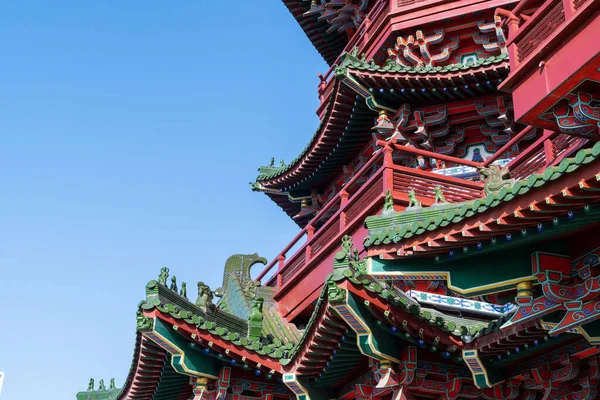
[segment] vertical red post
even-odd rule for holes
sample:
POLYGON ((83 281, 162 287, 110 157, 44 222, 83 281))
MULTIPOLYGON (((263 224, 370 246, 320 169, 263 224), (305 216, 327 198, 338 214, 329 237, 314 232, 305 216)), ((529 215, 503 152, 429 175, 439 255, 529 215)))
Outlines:
POLYGON ((394 165, 392 156, 393 154, 393 150, 389 144, 383 148, 384 160, 383 164, 384 168, 383 175, 383 194, 387 191, 393 191, 393 170, 391 167, 394 165))
POLYGON ((307 231, 307 240, 310 241, 314 235, 315 227, 311 225, 309 225, 306 227, 307 231))
MULTIPOLYGON (((518 47, 515 42, 511 42, 511 43, 508 47, 509 58, 510 66, 511 70, 515 70, 519 64, 518 55, 518 47)), ((519 19, 513 15, 510 15, 507 19, 507 23, 509 34, 509 40, 512 40, 515 36, 519 29, 519 19)))
POLYGON ((307 234, 307 243, 308 241, 305 251, 305 259, 307 263, 311 258, 312 256, 312 248, 310 242, 314 235, 315 228, 311 225, 306 226, 307 234))
POLYGON ((573 4, 573 0, 562 0, 563 9, 564 11, 564 15, 565 21, 568 21, 572 16, 574 12, 573 4))
POLYGON ((286 256, 282 254, 277 257, 278 263, 278 267, 276 281, 277 290, 279 290, 283 284, 283 280, 282 276, 280 272, 283 268, 285 264, 286 256))
MULTIPOLYGON (((548 137, 543 143, 544 149, 545 161, 545 165, 548 166, 553 161, 555 157, 552 142, 548 137)), ((544 134, 552 132, 548 130, 544 130, 544 134)))
POLYGON ((340 218, 339 225, 340 232, 344 231, 346 226, 346 213, 344 210, 346 204, 348 203, 349 195, 343 188, 340 192, 340 197, 341 201, 340 208, 342 211, 340 214, 340 218))
POLYGON ((341 203, 340 208, 344 208, 345 205, 348 201, 349 196, 348 192, 343 189, 340 191, 340 195, 341 203))
POLYGON ((279 255, 277 259, 278 259, 278 271, 280 271, 283 267, 285 263, 286 257, 285 255, 279 255))

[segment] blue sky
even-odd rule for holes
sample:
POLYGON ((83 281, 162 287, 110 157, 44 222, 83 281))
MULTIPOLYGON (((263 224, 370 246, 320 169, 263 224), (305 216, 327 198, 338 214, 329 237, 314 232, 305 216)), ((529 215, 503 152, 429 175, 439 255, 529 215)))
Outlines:
POLYGON ((144 286, 165 265, 192 289, 200 279, 214 288, 220 286, 223 263, 230 254, 259 252, 270 260, 299 230, 265 195, 251 192, 248 183, 256 177, 256 168, 274 157, 288 161, 302 150, 318 125, 316 114, 318 74, 328 68, 280 1, 229 2, 195 0, 157 1, 14 0, 2 2, 0 12, 0 234, 0 301, 3 311, 0 323, 0 370, 7 372, 1 400, 17 400, 40 393, 48 400, 75 399, 75 392, 86 389, 89 378, 115 378, 118 386, 124 383, 133 355, 136 304, 144 298, 144 286))

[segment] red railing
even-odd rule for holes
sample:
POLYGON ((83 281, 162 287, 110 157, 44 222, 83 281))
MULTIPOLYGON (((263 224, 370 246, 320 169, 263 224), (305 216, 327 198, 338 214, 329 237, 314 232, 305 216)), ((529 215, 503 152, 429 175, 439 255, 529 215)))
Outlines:
POLYGON ((462 202, 482 197, 482 184, 477 182, 468 181, 461 179, 442 175, 438 175, 401 166, 396 166, 391 167, 394 171, 393 178, 393 190, 402 193, 407 193, 413 189, 417 195, 424 197, 435 198, 435 188, 441 185, 445 198, 450 202, 462 202))
POLYGON ((511 177, 518 180, 523 179, 544 169, 549 166, 555 165, 587 143, 587 139, 552 131, 545 131, 543 135, 512 161, 508 165, 511 177))
POLYGON ((554 31, 565 21, 565 17, 563 9, 563 0, 550 0, 543 4, 523 26, 512 41, 516 44, 518 59, 520 63, 528 56, 554 31))
POLYGON ((543 53, 551 51, 556 47, 549 44, 554 41, 560 40, 561 36, 567 34, 560 28, 564 23, 570 21, 581 7, 586 3, 594 0, 547 0, 530 16, 523 13, 531 6, 532 0, 523 0, 511 11, 500 8, 496 9, 496 14, 506 17, 505 21, 509 28, 508 46, 511 63, 511 69, 516 70, 516 67, 524 63, 528 64, 539 57, 543 57, 543 53))
MULTIPOLYGON (((385 168, 381 167, 354 195, 341 205, 340 209, 332 216, 313 235, 309 233, 307 241, 294 253, 288 261, 280 263, 276 274, 267 281, 266 285, 276 287, 279 291, 286 288, 294 279, 297 275, 311 271, 323 254, 328 254, 335 247, 339 247, 341 236, 347 232, 349 228, 356 225, 363 213, 358 213, 352 220, 348 218, 344 206, 364 201, 367 192, 374 191, 378 193, 374 200, 381 199, 383 191, 382 176, 385 168)), ((274 259, 265 269, 257 279, 265 275, 276 264, 274 259)), ((285 260, 286 255, 283 251, 275 260, 285 260)), ((288 245, 288 250, 295 246, 300 238, 288 245)), ((309 225, 304 229, 309 232, 313 226, 309 225)), ((369 205, 361 210, 365 212, 369 210, 369 205)), ((320 212, 313 220, 320 218, 320 212)), ((336 202, 341 199, 337 197, 336 202)))
MULTIPOLYGON (((434 153, 428 151, 386 142, 377 143, 385 148, 375 154, 345 186, 342 190, 331 199, 308 224, 266 267, 256 279, 261 280, 277 265, 277 272, 267 280, 266 285, 275 287, 280 291, 290 285, 299 275, 311 271, 324 256, 328 255, 339 246, 341 236, 357 226, 382 201, 386 190, 390 190, 396 200, 406 201, 406 194, 412 189, 422 199, 433 199, 435 187, 441 186, 446 199, 451 202, 462 202, 482 197, 483 183, 437 174, 397 165, 392 162, 392 152, 408 153, 430 157, 473 167, 478 167, 488 165, 487 161, 483 164, 434 153), (301 246, 287 259, 288 253, 297 246, 301 246), (369 176, 375 167, 377 171, 369 176)), ((551 131, 545 131, 539 138, 508 165, 512 178, 522 179, 547 167, 556 164, 586 144, 586 139, 551 131)), ((510 141, 516 143, 528 134, 533 128, 526 128, 510 141)), ((505 145, 498 153, 503 154, 509 148, 505 145)))
MULTIPOLYGON (((320 232, 327 228, 336 218, 342 210, 344 205, 352 198, 353 199, 360 194, 367 185, 366 183, 352 195, 344 190, 341 191, 334 196, 296 236, 278 255, 274 260, 269 263, 256 279, 261 280, 278 262, 278 266, 279 273, 291 265, 296 265, 295 262, 300 253, 306 253, 306 246, 310 243, 314 242, 320 236, 320 232), (319 228, 318 236, 314 230, 317 222, 321 220, 323 216, 330 212, 335 207, 341 207, 324 225, 319 228), (286 262, 286 256, 288 252, 302 241, 306 235, 309 240, 286 262)), ((368 161, 363 167, 345 186, 348 188, 356 187, 355 183, 365 175, 376 162, 381 162, 383 156, 381 151, 368 161)), ((274 278, 271 278, 268 283, 271 285, 274 278)), ((381 174, 381 169, 375 174, 376 175, 381 174)))
MULTIPOLYGON (((393 164, 392 152, 425 153, 429 152, 399 145, 386 143, 386 148, 374 155, 333 199, 329 201, 298 235, 275 257, 258 276, 256 280, 262 280, 277 264, 277 272, 267 280, 266 285, 277 287, 278 291, 284 290, 298 275, 311 271, 324 256, 328 255, 339 246, 341 236, 353 229, 382 201, 386 191, 390 189, 395 199, 407 200, 406 194, 414 189, 418 196, 433 199, 435 186, 441 186, 446 199, 452 202, 461 202, 482 197, 483 183, 431 173, 393 164), (287 253, 302 244, 287 260, 287 253), (378 166, 382 165, 367 179, 372 170, 378 166), (306 243, 302 242, 306 237, 306 243)), ((454 163, 472 166, 473 162, 450 157, 454 163)), ((431 153, 439 159, 444 156, 431 153)))

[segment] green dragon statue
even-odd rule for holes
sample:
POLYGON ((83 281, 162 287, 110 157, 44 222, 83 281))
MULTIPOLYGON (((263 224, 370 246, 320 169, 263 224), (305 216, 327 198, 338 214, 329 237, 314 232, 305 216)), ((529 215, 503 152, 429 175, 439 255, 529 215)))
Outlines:
POLYGON ((494 164, 487 167, 482 167, 478 168, 481 180, 484 182, 484 191, 486 195, 489 195, 497 193, 504 189, 512 187, 515 183, 515 179, 510 179, 510 173, 507 167, 501 167, 494 164))
MULTIPOLYGON (((225 265, 222 286, 214 291, 215 295, 222 298, 227 292, 228 285, 232 278, 239 277, 240 282, 243 283, 251 279, 250 272, 251 267, 259 263, 265 265, 267 264, 267 260, 256 253, 252 254, 246 255, 237 254, 233 255, 227 259, 225 265)), ((251 288, 246 284, 249 290, 251 288)))

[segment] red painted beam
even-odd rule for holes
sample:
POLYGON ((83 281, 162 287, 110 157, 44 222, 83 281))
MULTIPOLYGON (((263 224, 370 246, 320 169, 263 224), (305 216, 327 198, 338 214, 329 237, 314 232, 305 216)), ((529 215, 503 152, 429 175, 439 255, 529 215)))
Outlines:
POLYGON ((513 145, 517 143, 535 127, 531 126, 528 126, 520 132, 502 147, 498 150, 490 157, 484 161, 483 166, 486 167, 493 163, 497 159, 505 152, 510 149, 513 145))
POLYGON ((391 145, 394 149, 410 153, 420 155, 450 162, 462 165, 465 165, 473 167, 478 168, 483 166, 483 164, 467 160, 445 155, 432 152, 412 147, 405 146, 394 143, 390 144, 390 142, 380 140, 376 141, 378 146, 382 146, 391 145))

